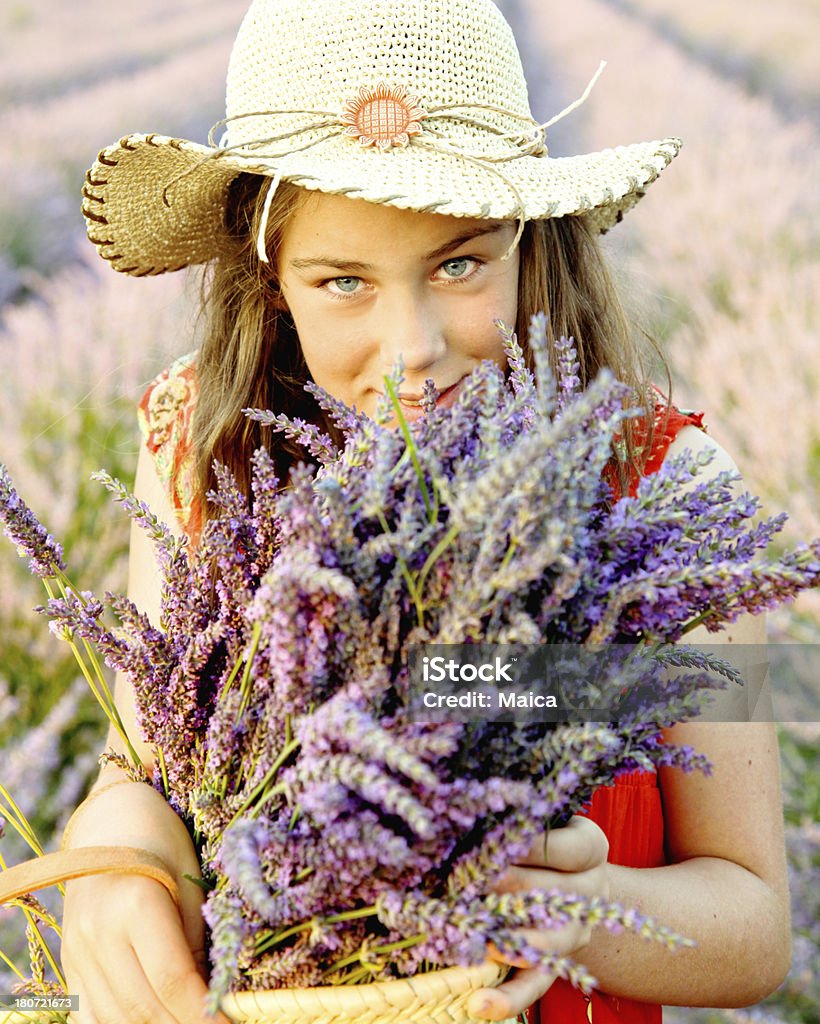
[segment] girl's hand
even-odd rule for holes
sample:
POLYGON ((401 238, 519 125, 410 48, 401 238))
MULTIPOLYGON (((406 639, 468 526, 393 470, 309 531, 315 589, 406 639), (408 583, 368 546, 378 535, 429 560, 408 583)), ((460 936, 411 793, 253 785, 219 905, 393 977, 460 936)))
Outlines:
MULTIPOLYGON (((192 882, 183 900, 185 915, 184 923, 167 891, 155 880, 129 875, 108 875, 74 880, 66 884, 62 961, 69 992, 79 995, 79 1012, 70 1015, 76 1024, 203 1024, 214 1019, 205 1015, 204 1002, 207 991, 202 918, 192 882)), ((220 1024, 227 1024, 226 1017, 219 1015, 220 1024)))
MULTIPOLYGON (((589 897, 609 898, 609 881, 607 871, 608 840, 596 823, 575 814, 565 828, 555 829, 536 838, 525 860, 509 869, 494 888, 498 892, 524 892, 535 888, 560 890, 589 897)), ((491 1020, 502 1020, 522 1012, 545 993, 555 980, 555 975, 535 968, 521 968, 514 973, 511 979, 494 988, 480 989, 471 996, 468 1006, 469 1013, 491 1020)), ((563 928, 539 931, 527 930, 522 933, 535 948, 564 955, 572 955, 583 949, 590 941, 592 928, 572 922, 563 928)), ((491 949, 489 956, 499 962, 516 963, 491 949)))
MULTIPOLYGON (((69 992, 79 995, 79 1012, 71 1014, 74 1024, 194 1024, 230 1024, 224 1014, 212 1019, 205 1014, 206 981, 205 926, 201 911, 204 895, 202 888, 184 876, 201 877, 195 849, 182 822, 158 794, 154 794, 152 839, 129 840, 131 845, 147 848, 161 857, 178 878, 182 907, 181 916, 167 890, 156 880, 133 875, 97 875, 66 882, 61 958, 69 992)), ((95 826, 84 823, 84 846, 101 840, 90 831, 95 826)), ((143 799, 152 797, 150 792, 136 795, 143 799)))

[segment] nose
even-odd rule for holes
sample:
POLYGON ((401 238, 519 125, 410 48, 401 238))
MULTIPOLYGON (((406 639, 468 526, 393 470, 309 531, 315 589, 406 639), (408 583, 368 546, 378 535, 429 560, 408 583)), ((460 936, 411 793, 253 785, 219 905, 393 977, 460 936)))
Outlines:
POLYGON ((383 305, 383 315, 380 319, 380 353, 385 371, 392 370, 400 355, 404 366, 406 381, 420 385, 426 371, 441 360, 447 350, 446 330, 435 304, 412 292, 402 292, 390 297, 383 305))

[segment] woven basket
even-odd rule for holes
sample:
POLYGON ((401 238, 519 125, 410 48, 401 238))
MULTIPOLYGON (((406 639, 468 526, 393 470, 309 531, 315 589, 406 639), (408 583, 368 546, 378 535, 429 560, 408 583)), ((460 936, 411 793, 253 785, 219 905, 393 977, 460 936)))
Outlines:
MULTIPOLYGON (((488 962, 480 966, 467 968, 455 967, 419 974, 409 978, 359 985, 318 987, 305 989, 287 989, 259 992, 238 992, 224 998, 221 1005, 223 1012, 237 1024, 355 1024, 487 1024, 486 1020, 469 1014, 466 1007, 471 994, 479 988, 496 986, 503 978, 507 969, 501 964, 488 962)), ((506 1024, 516 1024, 513 1018, 506 1024)))
MULTIPOLYGON (((486 1020, 469 1015, 466 1006, 470 996, 478 988, 493 987, 502 981, 509 968, 489 961, 477 967, 455 967, 419 974, 411 978, 359 985, 237 992, 224 997, 222 1011, 237 1024, 444 1024, 487 1024, 486 1020)), ((101 847, 64 850, 28 861, 0 873, 0 905, 48 885, 91 874, 114 872, 134 873, 153 878, 165 886, 175 903, 180 906, 179 888, 174 877, 162 860, 148 851, 127 847, 101 847)), ((56 1019, 53 1013, 9 1011, 0 1010, 0 1024, 46 1024, 56 1019)), ((511 1019, 501 1024, 516 1024, 511 1019)))
MULTIPOLYGON (((358 985, 238 992, 225 996, 220 1009, 236 1024, 374 1024, 488 1024, 487 1020, 469 1015, 466 1005, 471 993, 479 988, 496 986, 507 971, 501 964, 489 962, 481 966, 468 968, 456 967, 416 975, 411 978, 358 985)), ((64 1018, 42 1011, 32 1012, 0 1010, 0 1024, 51 1024, 64 1018)), ((513 1017, 501 1024, 517 1024, 513 1017)))

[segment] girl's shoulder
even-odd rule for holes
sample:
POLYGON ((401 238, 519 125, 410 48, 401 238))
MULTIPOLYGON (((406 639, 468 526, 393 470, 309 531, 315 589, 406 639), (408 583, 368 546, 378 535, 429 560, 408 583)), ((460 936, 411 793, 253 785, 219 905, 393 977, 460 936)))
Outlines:
MULTIPOLYGON (((688 450, 696 455, 708 451, 711 455, 711 460, 701 471, 700 479, 713 477, 722 472, 736 474, 737 480, 733 487, 738 494, 743 491, 742 476, 734 459, 718 441, 708 433, 704 421, 704 414, 671 406, 659 404, 656 410, 655 432, 651 451, 648 456, 643 473, 648 475, 659 470, 666 458, 672 458, 688 450)), ((639 480, 636 474, 630 494, 639 480)))
POLYGON ((196 475, 191 436, 191 427, 199 389, 196 365, 197 352, 181 356, 149 383, 138 406, 138 422, 147 448, 153 458, 158 477, 167 491, 181 528, 190 536, 198 535, 201 512, 197 498, 196 475))
POLYGON ((689 424, 683 424, 682 428, 676 431, 666 450, 666 457, 673 457, 688 449, 695 454, 705 451, 712 452, 712 460, 708 465, 707 472, 710 476, 720 472, 727 471, 740 475, 737 464, 733 458, 717 440, 705 431, 705 426, 698 430, 693 429, 689 424))

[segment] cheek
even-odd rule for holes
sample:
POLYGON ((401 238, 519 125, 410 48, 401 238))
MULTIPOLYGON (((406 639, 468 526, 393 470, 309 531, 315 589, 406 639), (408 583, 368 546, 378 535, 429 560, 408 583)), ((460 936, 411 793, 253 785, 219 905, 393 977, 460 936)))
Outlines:
POLYGON ((290 310, 307 367, 314 382, 340 398, 349 398, 348 390, 363 367, 365 360, 361 345, 352 329, 332 316, 329 311, 303 306, 297 302, 292 304, 290 310))
POLYGON ((504 266, 504 272, 497 275, 489 282, 490 287, 486 288, 471 309, 463 326, 468 328, 468 336, 471 340, 471 354, 479 358, 490 358, 502 366, 506 364, 501 333, 494 323, 500 319, 508 328, 514 328, 517 320, 518 300, 518 262, 516 253, 514 266, 504 266))

